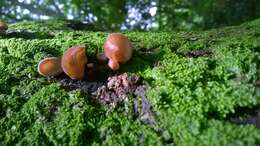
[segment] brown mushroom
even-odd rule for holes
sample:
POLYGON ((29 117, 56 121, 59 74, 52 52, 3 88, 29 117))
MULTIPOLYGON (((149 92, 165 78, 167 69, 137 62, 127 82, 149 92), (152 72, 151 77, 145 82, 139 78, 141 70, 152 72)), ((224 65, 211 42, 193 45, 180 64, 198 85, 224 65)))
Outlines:
POLYGON ((56 76, 62 73, 63 71, 61 67, 61 59, 56 57, 48 57, 50 58, 46 58, 40 61, 38 65, 38 71, 41 75, 46 76, 56 76))
POLYGON ((108 61, 108 59, 104 53, 100 53, 96 55, 96 57, 99 63, 102 64, 106 64, 108 61))
POLYGON ((84 76, 85 70, 85 66, 87 62, 86 52, 84 47, 76 46, 74 47, 72 47, 65 51, 65 52, 62 57, 61 65, 64 72, 72 79, 82 79, 84 76))
POLYGON ((89 63, 86 65, 88 69, 93 69, 94 67, 94 63, 89 63))
POLYGON ((5 32, 8 28, 7 24, 5 22, 1 21, 0 22, 0 33, 5 33, 5 32))
POLYGON ((109 59, 108 64, 109 67, 113 70, 118 70, 120 66, 120 64, 123 64, 127 62, 132 56, 133 48, 131 43, 126 36, 123 35, 119 33, 111 33, 108 37, 104 45, 104 52, 108 59, 109 59))

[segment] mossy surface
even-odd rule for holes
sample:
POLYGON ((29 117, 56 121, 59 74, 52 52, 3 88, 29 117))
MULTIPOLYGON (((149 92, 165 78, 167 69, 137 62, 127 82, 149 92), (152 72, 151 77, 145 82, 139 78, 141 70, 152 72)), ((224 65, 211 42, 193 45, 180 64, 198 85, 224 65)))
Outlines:
POLYGON ((40 22, 27 22, 12 24, 9 29, 25 29, 30 31, 36 36, 33 38, 0 36, 0 145, 134 145, 249 145, 260 145, 260 129, 253 125, 236 125, 227 120, 229 114, 235 113, 237 108, 250 107, 260 107, 260 91, 258 82, 260 78, 260 19, 240 25, 201 32, 123 32, 134 43, 135 51, 132 60, 121 68, 120 72, 134 73, 142 76, 149 85, 147 96, 157 114, 156 119, 156 127, 146 125, 135 119, 126 111, 119 108, 109 111, 104 107, 91 102, 89 95, 83 94, 78 90, 66 90, 56 83, 49 83, 45 77, 40 76, 37 72, 37 64, 43 58, 53 56, 60 56, 69 47, 76 45, 86 45, 88 56, 92 56, 101 51, 108 32, 98 32, 75 31, 68 27, 65 22, 60 21, 40 22), (185 53, 196 50, 205 50, 210 51, 212 55, 197 58, 187 57, 185 53), (159 133, 158 128, 165 129, 159 133))

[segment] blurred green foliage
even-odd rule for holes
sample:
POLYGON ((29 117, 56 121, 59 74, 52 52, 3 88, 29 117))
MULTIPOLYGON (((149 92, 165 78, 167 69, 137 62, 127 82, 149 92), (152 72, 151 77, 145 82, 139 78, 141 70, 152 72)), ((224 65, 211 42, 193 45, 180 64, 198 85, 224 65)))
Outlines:
POLYGON ((62 19, 70 19, 80 21, 82 21, 93 24, 94 26, 103 30, 117 30, 121 29, 136 30, 156 30, 160 31, 183 30, 191 30, 206 29, 229 25, 237 24, 260 17, 260 0, 97 0, 99 1, 91 0, 9 0, 7 1, 0 1, 0 19, 2 19, 13 22, 24 20, 62 19))

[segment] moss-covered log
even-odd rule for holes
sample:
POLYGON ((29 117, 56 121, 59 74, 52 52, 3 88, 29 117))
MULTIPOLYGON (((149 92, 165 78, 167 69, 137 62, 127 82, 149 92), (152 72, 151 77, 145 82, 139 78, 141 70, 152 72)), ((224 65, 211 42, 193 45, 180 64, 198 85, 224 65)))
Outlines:
POLYGON ((260 53, 260 19, 237 26, 228 27, 200 32, 124 32, 134 45, 135 50, 132 60, 118 71, 136 74, 142 77, 149 85, 146 96, 156 113, 155 120, 157 124, 151 125, 145 124, 131 115, 131 105, 127 111, 124 106, 111 110, 106 107, 92 102, 89 94, 82 93, 78 90, 67 90, 57 83, 49 83, 47 79, 37 73, 37 64, 43 58, 53 56, 61 56, 66 49, 75 45, 83 45, 87 47, 88 56, 93 57, 101 51, 108 32, 98 32, 75 31, 65 22, 56 21, 40 22, 23 22, 10 25, 6 34, 0 36, 0 145, 12 145, 17 144, 26 145, 129 145, 207 145, 260 145, 260 131, 259 127, 260 117, 260 53))

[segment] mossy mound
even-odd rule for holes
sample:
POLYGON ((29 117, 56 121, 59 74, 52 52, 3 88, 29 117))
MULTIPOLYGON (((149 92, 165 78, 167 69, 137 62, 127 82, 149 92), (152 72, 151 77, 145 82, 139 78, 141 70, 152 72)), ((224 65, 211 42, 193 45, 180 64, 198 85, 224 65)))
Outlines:
POLYGON ((66 90, 58 84, 48 82, 46 78, 41 76, 37 72, 37 64, 43 58, 51 56, 60 56, 69 47, 76 45, 86 45, 88 55, 93 56, 97 53, 102 51, 103 44, 108 33, 102 32, 75 31, 65 22, 59 21, 37 22, 27 22, 12 24, 9 28, 14 30, 23 29, 30 32, 33 37, 22 35, 6 35, 0 36, 0 141, 1 145, 118 145, 214 145, 260 145, 260 129, 254 124, 246 124, 240 125, 232 122, 230 115, 239 115, 238 111, 244 112, 238 109, 249 108, 260 109, 260 91, 259 87, 260 73, 260 19, 241 25, 200 32, 123 32, 133 43, 136 49, 132 60, 121 68, 120 72, 139 74, 149 85, 147 96, 157 114, 155 126, 144 124, 119 107, 111 111, 105 107, 92 103, 87 94, 83 94, 78 90, 66 90))

